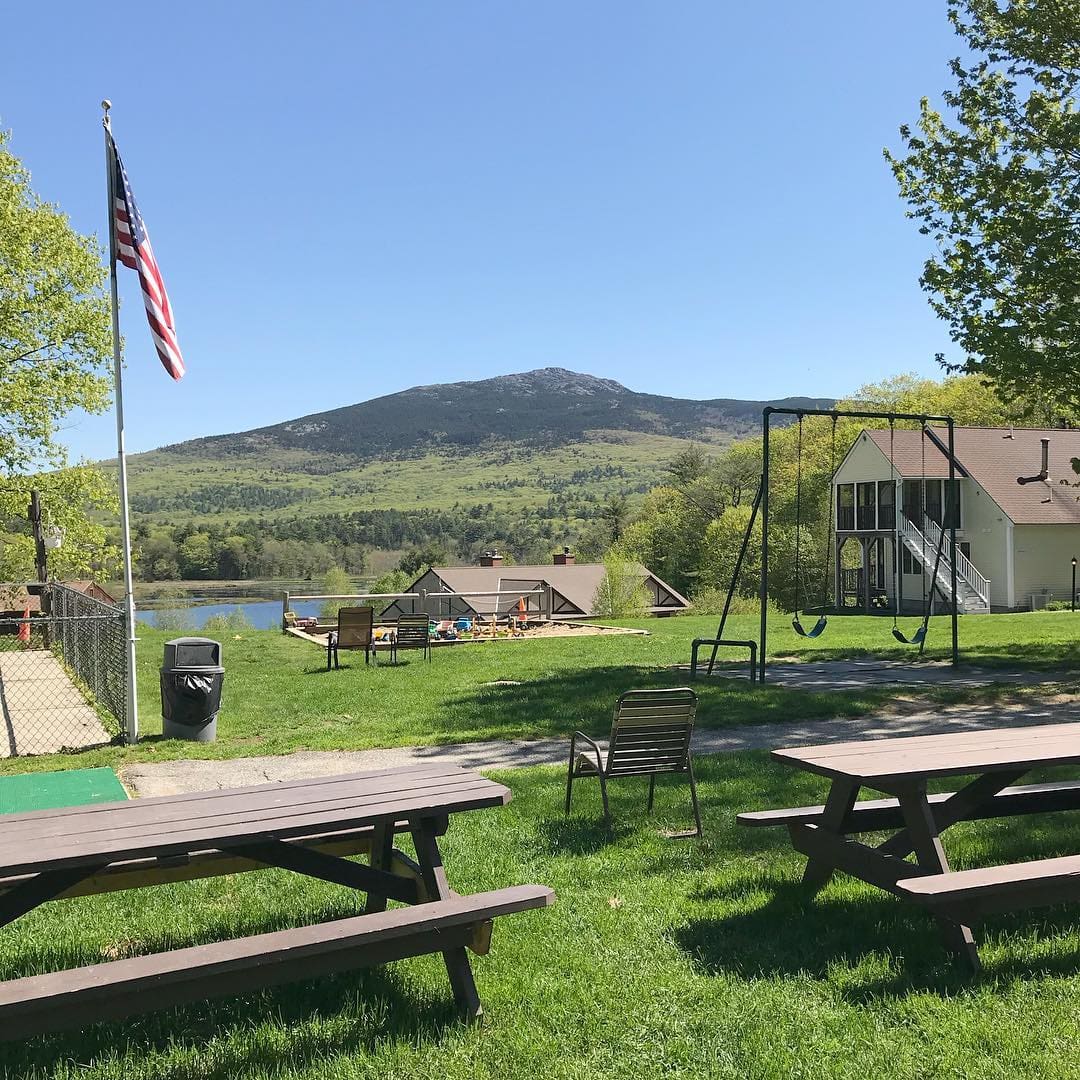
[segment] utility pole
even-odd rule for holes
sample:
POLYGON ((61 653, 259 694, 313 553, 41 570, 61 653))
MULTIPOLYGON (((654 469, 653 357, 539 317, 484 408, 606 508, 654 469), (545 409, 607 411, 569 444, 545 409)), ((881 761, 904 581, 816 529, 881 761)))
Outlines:
POLYGON ((39 493, 35 488, 31 493, 27 516, 32 528, 32 533, 35 545, 35 570, 37 581, 43 583, 47 581, 47 555, 42 530, 42 517, 39 493))

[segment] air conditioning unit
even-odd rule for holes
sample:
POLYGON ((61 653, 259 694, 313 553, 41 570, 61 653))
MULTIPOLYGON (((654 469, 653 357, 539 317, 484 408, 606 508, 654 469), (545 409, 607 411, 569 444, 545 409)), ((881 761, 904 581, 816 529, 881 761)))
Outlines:
POLYGON ((1034 593, 1030 595, 1030 601, 1031 611, 1045 610, 1050 602, 1053 598, 1053 594, 1046 592, 1041 593, 1034 593))

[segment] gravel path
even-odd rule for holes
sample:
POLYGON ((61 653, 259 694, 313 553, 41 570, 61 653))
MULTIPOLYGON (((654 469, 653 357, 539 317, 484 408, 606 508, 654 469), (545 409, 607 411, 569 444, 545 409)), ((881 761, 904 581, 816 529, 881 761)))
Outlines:
MULTIPOLYGON (((122 766, 120 780, 138 796, 152 796, 273 782, 437 760, 475 768, 500 769, 535 765, 566 764, 569 738, 546 738, 533 740, 488 741, 420 747, 408 747, 354 751, 299 752, 287 755, 216 760, 183 760, 122 766)), ((902 702, 896 710, 871 716, 750 725, 722 730, 696 730, 692 744, 696 753, 705 754, 809 744, 850 739, 925 734, 1001 726, 1021 726, 1080 719, 1080 701, 1072 695, 1055 694, 1041 698, 1029 697, 983 705, 904 709, 902 702)), ((962 685, 984 684, 990 681, 1014 682, 1027 687, 1045 683, 1049 673, 999 672, 965 675, 964 680, 929 677, 924 665, 918 679, 881 680, 902 683, 949 682, 962 685)), ((798 665, 814 690, 850 688, 855 675, 852 664, 798 665)), ((866 669, 859 669, 859 686, 868 682, 866 669)), ((775 664, 769 671, 781 675, 780 668, 796 666, 775 664)), ((1060 678, 1071 678, 1071 673, 1053 673, 1060 678)))

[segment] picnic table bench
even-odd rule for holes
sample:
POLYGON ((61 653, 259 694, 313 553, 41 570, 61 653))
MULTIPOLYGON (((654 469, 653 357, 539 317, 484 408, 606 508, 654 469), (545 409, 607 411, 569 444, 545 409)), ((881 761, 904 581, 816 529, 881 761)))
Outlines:
POLYGON ((50 900, 273 867, 287 869, 366 893, 363 914, 312 925, 0 982, 0 1041, 152 1011, 166 1006, 384 963, 424 953, 442 952, 457 1006, 466 1019, 476 1019, 482 1011, 465 947, 483 955, 490 947, 492 921, 496 916, 552 904, 554 892, 540 885, 520 885, 463 897, 450 890, 438 845, 453 813, 502 805, 511 799, 508 789, 476 773, 435 763, 290 782, 9 815, 0 822, 0 927, 50 900), (394 847, 399 833, 411 834, 416 860, 394 847), (409 906, 387 910, 390 899, 409 906), (366 854, 366 863, 348 859, 366 854))
POLYGON ((978 970, 979 960, 971 925, 992 914, 1080 899, 1080 854, 956 872, 950 869, 940 834, 961 821, 1080 809, 1080 781, 1012 786, 1037 767, 1080 764, 1080 723, 1060 724, 848 742, 775 750, 772 757, 793 767, 829 778, 832 784, 824 805, 741 813, 736 820, 747 827, 787 826, 793 846, 808 858, 803 880, 816 893, 838 869, 925 907, 941 922, 947 945, 978 970), (975 778, 954 792, 928 793, 930 779, 971 775, 975 778), (860 833, 892 830, 892 835, 874 847, 852 838, 860 833), (893 797, 858 802, 863 786, 893 797))

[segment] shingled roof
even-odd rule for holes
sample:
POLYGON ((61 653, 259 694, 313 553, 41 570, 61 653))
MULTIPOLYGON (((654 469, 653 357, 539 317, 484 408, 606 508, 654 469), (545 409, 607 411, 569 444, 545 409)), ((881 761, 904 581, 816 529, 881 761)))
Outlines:
MULTIPOLYGON (((956 459, 962 470, 978 483, 1015 524, 1080 524, 1080 489, 1071 486, 1080 482, 1080 478, 1072 467, 1072 460, 1080 457, 1080 430, 1015 428, 955 427, 954 432, 956 459), (1037 475, 1041 468, 1041 441, 1044 437, 1049 439, 1049 481, 1021 485, 1017 483, 1017 477, 1037 475)), ((909 480, 922 476, 924 444, 919 430, 897 429, 892 438, 893 461, 898 475, 909 480)), ((931 439, 925 439, 925 476, 935 478, 948 477, 948 460, 931 439)), ((872 430, 865 432, 887 458, 890 454, 890 431, 872 430)), ((947 441, 947 430, 934 427, 933 432, 944 446, 947 441)))
MULTIPOLYGON (((492 567, 472 566, 452 566, 432 567, 432 572, 437 575, 449 590, 460 593, 507 589, 511 590, 526 589, 530 583, 547 583, 582 615, 591 615, 597 589, 605 574, 605 565, 598 563, 579 563, 566 565, 505 565, 492 567)), ((653 579, 673 598, 675 608, 689 606, 689 601, 644 567, 638 564, 642 580, 653 579)), ((471 605, 486 610, 496 602, 493 596, 490 600, 479 599, 471 605)), ((504 599, 503 606, 508 607, 509 603, 504 599)))

